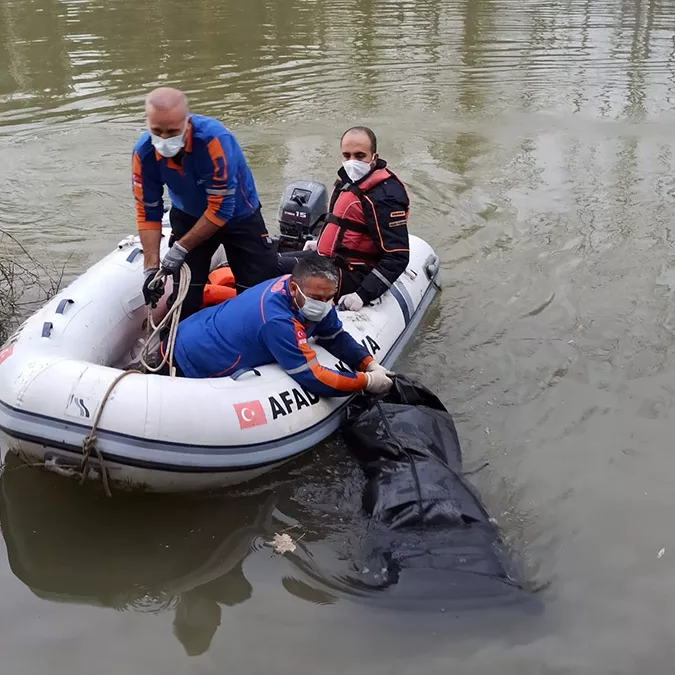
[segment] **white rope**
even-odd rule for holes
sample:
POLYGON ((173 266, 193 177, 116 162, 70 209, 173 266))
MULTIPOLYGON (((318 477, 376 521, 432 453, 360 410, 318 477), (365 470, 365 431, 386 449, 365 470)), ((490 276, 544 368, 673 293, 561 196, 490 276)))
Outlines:
MULTIPOLYGON (((155 326, 152 314, 152 309, 148 305, 148 327, 152 329, 140 355, 140 361, 146 371, 156 373, 168 362, 170 375, 175 378, 175 368, 173 364, 173 354, 182 305, 190 287, 191 273, 187 265, 183 264, 180 271, 180 279, 175 301, 171 308, 159 324, 155 326), (146 360, 152 339, 170 323, 167 345, 167 350, 160 364, 153 367, 148 364, 146 360)), ((96 453, 100 464, 102 480, 107 497, 112 495, 109 485, 107 470, 103 457, 96 444, 96 433, 103 410, 113 390, 122 379, 131 374, 143 374, 138 370, 130 370, 123 372, 113 380, 107 390, 96 415, 91 430, 83 442, 83 457, 81 465, 81 483, 85 480, 88 470, 89 459, 93 449, 96 453)), ((159 270, 149 285, 151 290, 157 286, 166 274, 159 270)))
MULTIPOLYGON (((180 270, 180 278, 175 300, 171 308, 159 324, 155 325, 152 314, 152 309, 148 305, 148 318, 149 334, 140 356, 141 363, 148 372, 157 373, 168 363, 170 376, 175 377, 175 367, 173 363, 174 348, 183 302, 190 288, 191 272, 187 264, 183 263, 180 270), (150 366, 147 361, 149 347, 153 340, 170 322, 167 344, 167 348, 162 360, 158 366, 150 366)), ((159 270, 148 286, 152 291, 166 274, 159 270)))

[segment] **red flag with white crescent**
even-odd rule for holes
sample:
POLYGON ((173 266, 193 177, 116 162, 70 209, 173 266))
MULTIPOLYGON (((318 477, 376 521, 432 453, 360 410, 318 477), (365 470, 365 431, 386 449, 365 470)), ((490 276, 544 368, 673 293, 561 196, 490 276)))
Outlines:
POLYGON ((260 400, 253 401, 233 404, 239 420, 240 428, 245 429, 267 424, 267 419, 260 400))

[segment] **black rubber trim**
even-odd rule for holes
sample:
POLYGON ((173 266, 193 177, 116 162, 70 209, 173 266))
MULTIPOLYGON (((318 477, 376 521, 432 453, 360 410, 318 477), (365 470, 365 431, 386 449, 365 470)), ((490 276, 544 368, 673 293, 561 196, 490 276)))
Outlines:
MULTIPOLYGON (((198 467, 173 464, 164 462, 158 463, 140 459, 123 456, 101 451, 101 455, 104 460, 111 461, 126 466, 157 471, 164 471, 174 473, 235 473, 253 470, 269 465, 274 465, 288 460, 312 449, 308 448, 295 454, 268 462, 264 462, 238 467, 227 467, 219 466, 215 467, 203 466, 198 467)), ((47 442, 42 438, 19 432, 11 431, 0 425, 0 430, 14 439, 35 443, 46 448, 65 451, 79 456, 83 454, 82 447, 51 440, 47 442)))

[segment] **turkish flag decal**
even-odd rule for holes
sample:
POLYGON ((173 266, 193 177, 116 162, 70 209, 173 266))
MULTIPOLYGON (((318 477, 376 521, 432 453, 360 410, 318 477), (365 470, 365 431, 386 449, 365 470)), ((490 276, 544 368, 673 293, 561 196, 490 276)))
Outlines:
POLYGON ((240 428, 245 429, 267 424, 267 419, 260 400, 253 401, 233 404, 239 420, 240 428))
POLYGON ((0 351, 0 363, 1 363, 7 359, 12 355, 13 351, 13 345, 9 345, 9 346, 1 350, 0 351))

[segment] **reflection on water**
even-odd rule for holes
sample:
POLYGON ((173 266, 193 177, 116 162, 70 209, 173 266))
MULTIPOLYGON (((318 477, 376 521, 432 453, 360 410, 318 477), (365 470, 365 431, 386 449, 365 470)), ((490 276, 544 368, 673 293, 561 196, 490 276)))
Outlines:
POLYGON ((123 610, 154 613, 172 610, 174 632, 189 654, 205 652, 220 623, 220 604, 233 607, 251 597, 251 587, 241 568, 255 538, 270 532, 273 508, 270 491, 254 496, 239 495, 235 498, 178 499, 164 496, 123 495, 109 500, 100 491, 80 488, 76 483, 27 466, 10 452, 0 483, 0 518, 12 572, 39 597, 53 601, 89 604, 123 610))
MULTIPOLYGON (((132 494, 118 494, 108 499, 102 491, 27 465, 13 453, 8 453, 0 481, 0 521, 12 572, 40 599, 144 613, 173 613, 173 633, 190 657, 207 652, 221 624, 223 608, 234 607, 251 599, 253 588, 243 568, 249 556, 275 557, 271 544, 274 532, 290 533, 296 548, 285 556, 291 567, 280 583, 286 592, 306 602, 326 606, 347 599, 365 606, 428 612, 451 611, 461 616, 462 632, 467 633, 470 627, 484 636, 490 622, 502 632, 508 627, 503 616, 496 623, 496 613, 518 597, 486 579, 483 596, 473 609, 484 612, 478 621, 471 613, 471 601, 452 586, 457 575, 448 567, 449 587, 442 586, 443 565, 435 567, 430 552, 427 559, 434 582, 416 581, 423 595, 413 596, 405 581, 386 580, 376 534, 361 513, 362 474, 351 462, 336 462, 334 456, 323 459, 324 471, 320 473, 304 458, 293 467, 234 491, 202 497, 132 494), (403 591, 399 599, 392 592, 403 591), (488 592, 496 596, 488 602, 488 592)), ((424 561, 419 542, 414 534, 417 560, 411 563, 412 571, 424 561)), ((518 601, 507 621, 521 616, 521 609, 533 609, 518 601)))
MULTIPOLYGON (((91 605, 145 613, 173 612, 173 632, 190 656, 206 652, 221 622, 222 607, 236 606, 251 598, 252 588, 242 568, 248 555, 263 551, 276 529, 289 529, 289 518, 296 524, 302 519, 304 545, 316 539, 317 533, 307 529, 306 519, 286 494, 293 485, 293 480, 279 481, 280 475, 271 475, 264 484, 252 485, 242 492, 198 497, 120 494, 109 500, 99 490, 79 487, 77 483, 28 466, 9 452, 0 483, 0 519, 12 572, 38 596, 47 600, 91 605), (277 510, 287 504, 286 513, 277 510)), ((314 597, 298 585, 305 601, 326 601, 318 591, 314 597)), ((313 488, 316 493, 324 490, 320 484, 313 488)), ((294 592, 293 582, 289 579, 288 590, 294 592)))

